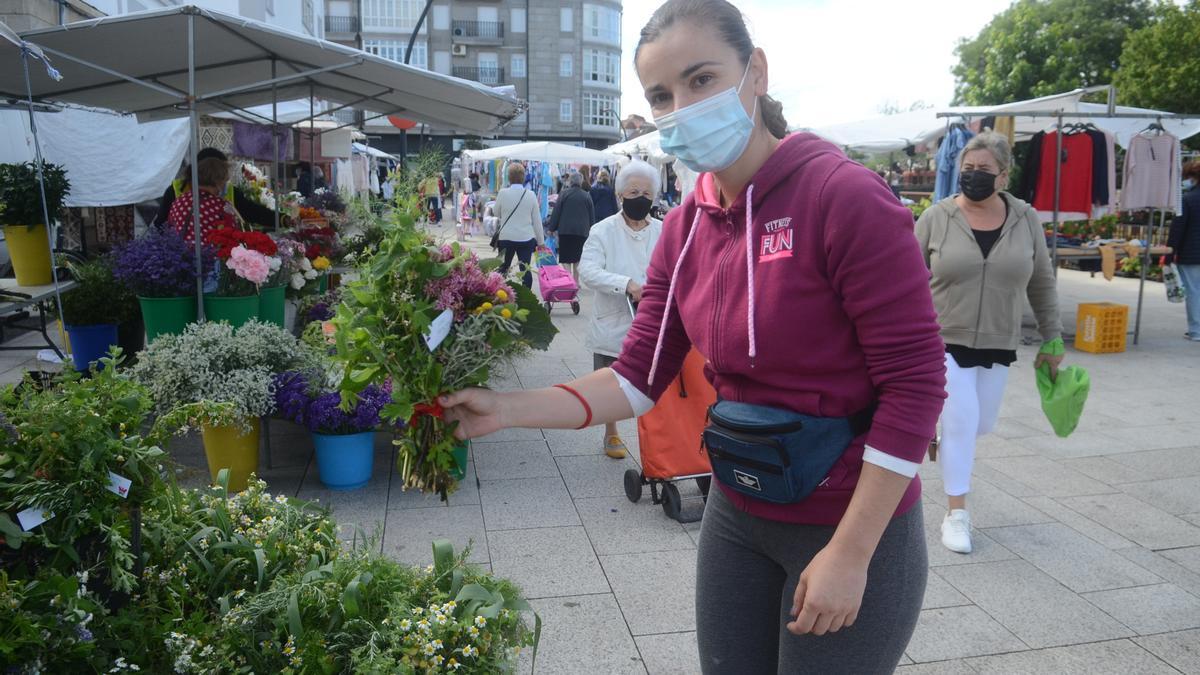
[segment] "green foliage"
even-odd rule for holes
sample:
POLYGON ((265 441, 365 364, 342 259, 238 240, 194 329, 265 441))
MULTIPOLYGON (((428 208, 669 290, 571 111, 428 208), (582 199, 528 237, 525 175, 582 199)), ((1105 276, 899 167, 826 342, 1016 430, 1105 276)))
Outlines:
POLYGON ((918 219, 926 210, 932 206, 932 202, 930 198, 924 198, 913 204, 909 204, 908 207, 913 213, 914 220, 918 219))
POLYGON ((1129 34, 1148 25, 1153 17, 1155 5, 1149 0, 1018 0, 1008 9, 996 15, 974 39, 963 39, 955 50, 960 62, 952 68, 956 79, 955 102, 975 105, 991 105, 1068 91, 1074 88, 1111 83, 1121 57, 1122 49, 1129 34))
MULTIPOLYGON (((38 181, 37 165, 31 161, 23 164, 0 164, 0 224, 33 226, 42 223, 45 219, 38 181)), ((64 169, 57 165, 43 162, 42 170, 45 187, 46 209, 51 219, 56 218, 70 189, 70 184, 64 169)))
POLYGON ((432 148, 424 151, 414 160, 408 162, 389 176, 395 188, 393 200, 393 208, 397 217, 415 222, 422 218, 423 208, 420 198, 420 184, 429 178, 441 176, 444 168, 448 162, 448 157, 441 148, 432 148))
POLYGON ((72 276, 77 285, 62 295, 63 318, 64 324, 82 326, 127 323, 138 316, 138 300, 128 287, 115 279, 110 262, 105 259, 97 259, 79 264, 70 265, 72 276))
POLYGON ((1183 113, 1200 113, 1200 1, 1192 0, 1185 9, 1170 2, 1160 6, 1159 20, 1132 33, 1125 44, 1115 82, 1123 102, 1133 105, 1183 113))

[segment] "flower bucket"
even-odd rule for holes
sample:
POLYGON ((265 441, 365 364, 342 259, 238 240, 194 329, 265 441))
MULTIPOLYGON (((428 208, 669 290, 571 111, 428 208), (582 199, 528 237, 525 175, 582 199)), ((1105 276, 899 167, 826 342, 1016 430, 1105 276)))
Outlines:
POLYGON ((355 434, 341 435, 312 434, 320 478, 323 484, 331 490, 353 490, 365 486, 371 478, 374 458, 374 430, 355 434))
POLYGON ((159 335, 180 335, 187 325, 197 320, 197 298, 193 295, 180 297, 162 298, 139 297, 146 334, 146 342, 150 343, 159 335))
POLYGON ((236 329, 248 322, 259 317, 260 296, 256 295, 229 297, 224 297, 208 295, 204 295, 204 308, 206 319, 211 322, 225 321, 236 329))
POLYGON ((329 289, 329 274, 321 274, 319 278, 318 285, 318 293, 326 293, 329 289))
POLYGON ((257 471, 259 451, 260 420, 256 418, 250 421, 250 433, 244 433, 240 425, 228 426, 202 426, 202 439, 212 481, 216 484, 218 473, 223 469, 229 469, 229 483, 228 487, 231 492, 240 492, 246 488, 249 475, 257 471))
MULTIPOLYGON (((70 342, 72 346, 72 357, 76 370, 83 372, 89 370, 91 363, 96 362, 107 355, 111 345, 118 344, 118 333, 116 324, 101 324, 97 325, 78 326, 66 325, 65 329, 70 338, 70 342)), ((103 367, 101 363, 97 367, 103 367)))
POLYGON ((144 349, 146 344, 144 323, 139 317, 130 321, 118 325, 118 344, 121 348, 124 358, 128 360, 144 349))
POLYGON ((4 225, 4 233, 17 284, 21 286, 42 286, 52 283, 52 265, 49 241, 46 226, 40 224, 29 227, 22 225, 4 225))
POLYGON ((272 323, 280 327, 286 328, 285 287, 281 285, 272 287, 263 287, 259 295, 259 305, 258 316, 261 321, 272 323))
POLYGON ((451 469, 450 473, 453 478, 460 481, 464 479, 467 465, 469 448, 470 444, 468 440, 455 443, 452 453, 454 461, 454 468, 451 469))

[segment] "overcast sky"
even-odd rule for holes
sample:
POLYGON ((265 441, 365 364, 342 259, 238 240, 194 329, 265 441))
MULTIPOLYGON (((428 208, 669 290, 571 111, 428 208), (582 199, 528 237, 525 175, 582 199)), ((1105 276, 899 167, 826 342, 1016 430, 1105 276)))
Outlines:
MULTIPOLYGON (((888 101, 906 107, 918 100, 941 106, 951 102, 954 80, 950 70, 955 63, 954 48, 959 37, 973 37, 997 13, 1007 8, 1012 0, 733 0, 748 18, 752 37, 766 52, 770 69, 771 93, 783 102, 786 116, 792 126, 813 127, 873 117, 888 101)), ((640 30, 660 3, 656 0, 625 0, 623 22, 622 115, 637 114, 650 117, 632 61, 640 30)))

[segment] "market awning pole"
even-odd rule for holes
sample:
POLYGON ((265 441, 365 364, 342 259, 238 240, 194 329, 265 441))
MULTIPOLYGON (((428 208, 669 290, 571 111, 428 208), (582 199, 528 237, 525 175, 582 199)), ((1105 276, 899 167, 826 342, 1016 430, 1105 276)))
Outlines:
POLYGON ((191 178, 191 191, 195 261, 197 273, 197 298, 198 320, 202 322, 206 319, 203 304, 205 273, 202 262, 202 244, 200 223, 198 161, 199 143, 199 123, 196 102, 195 59, 195 14, 188 14, 188 31, 188 93, 190 132, 191 178))
POLYGON ((309 131, 310 159, 310 189, 314 191, 316 187, 316 173, 315 138, 315 125, 314 121, 315 113, 315 101, 312 82, 310 81, 309 92, 310 90, 310 108, 309 131))
POLYGON ((1055 182, 1053 212, 1053 246, 1051 247, 1053 272, 1056 278, 1058 271, 1058 239, 1060 228, 1060 199, 1062 155, 1062 114, 1059 113, 1056 124, 1055 182))
MULTIPOLYGON (((271 128, 273 153, 272 157, 273 177, 271 181, 275 204, 274 215, 274 230, 278 232, 280 225, 280 216, 279 212, 280 200, 279 182, 280 178, 279 143, 279 131, 277 115, 277 86, 272 84, 272 124, 271 128)), ((272 58, 271 63, 271 72, 272 80, 275 79, 277 66, 276 59, 272 58)))

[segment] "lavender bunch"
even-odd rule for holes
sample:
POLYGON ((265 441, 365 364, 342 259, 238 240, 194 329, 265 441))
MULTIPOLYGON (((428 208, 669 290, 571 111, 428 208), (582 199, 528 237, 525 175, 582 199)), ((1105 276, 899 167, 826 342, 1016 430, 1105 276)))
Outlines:
POLYGON ((278 375, 275 380, 276 407, 280 415, 289 420, 306 427, 310 432, 325 435, 345 435, 371 431, 381 426, 380 411, 391 402, 390 383, 383 386, 371 385, 359 394, 356 404, 349 410, 343 409, 341 393, 325 391, 312 385, 308 376, 303 373, 294 371, 278 375))
MULTIPOLYGON (((196 291, 196 266, 194 245, 187 243, 174 229, 166 228, 162 230, 151 229, 145 236, 131 241, 115 251, 113 259, 113 273, 116 278, 130 287, 137 296, 159 298, 187 296, 196 291)), ((213 265, 213 252, 206 247, 202 252, 202 269, 211 269, 213 265)))

